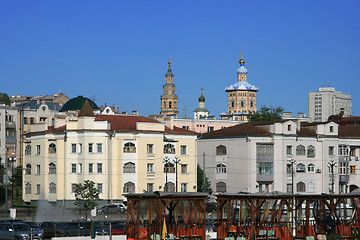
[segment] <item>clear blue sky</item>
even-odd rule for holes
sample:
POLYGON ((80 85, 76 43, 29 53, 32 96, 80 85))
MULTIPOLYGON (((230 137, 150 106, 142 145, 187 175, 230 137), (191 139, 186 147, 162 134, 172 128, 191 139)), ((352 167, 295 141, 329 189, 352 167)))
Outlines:
POLYGON ((160 97, 170 56, 179 103, 180 117, 184 116, 183 107, 189 108, 188 115, 197 107, 201 85, 205 88, 206 106, 214 116, 227 111, 226 87, 236 82, 236 70, 239 66, 240 52, 244 51, 245 66, 248 70, 248 81, 259 88, 258 106, 282 106, 286 111, 307 113, 308 92, 315 91, 320 87, 329 85, 344 93, 351 94, 353 102, 353 115, 360 115, 360 32, 360 1, 356 0, 273 0, 203 1, 199 0, 137 1, 48 0, 44 1, 23 1, 1 0, 0 5, 0 92, 29 95, 53 94, 61 91, 70 97, 81 95, 91 98, 95 96, 96 103, 120 106, 121 111, 139 110, 141 115, 157 114, 160 110, 160 97))

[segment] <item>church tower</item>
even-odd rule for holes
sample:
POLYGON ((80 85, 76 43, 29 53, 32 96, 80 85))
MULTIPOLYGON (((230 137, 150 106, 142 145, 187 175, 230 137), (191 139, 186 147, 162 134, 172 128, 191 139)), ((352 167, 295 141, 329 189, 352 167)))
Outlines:
POLYGON ((203 92, 204 88, 203 87, 199 90, 201 90, 201 95, 198 99, 199 103, 199 107, 194 110, 194 119, 204 119, 208 117, 209 115, 209 110, 205 108, 205 97, 203 96, 203 92))
POLYGON ((167 72, 165 75, 166 81, 164 85, 163 86, 163 94, 161 97, 161 109, 160 114, 164 116, 172 116, 176 118, 178 118, 178 113, 179 115, 178 108, 178 97, 175 93, 175 85, 173 82, 173 78, 174 76, 172 72, 171 66, 171 62, 169 59, 167 72))
POLYGON ((228 95, 228 110, 227 114, 222 114, 221 117, 223 119, 228 119, 232 118, 233 120, 248 121, 247 116, 249 112, 257 112, 257 97, 258 87, 251 84, 247 81, 247 74, 248 72, 244 65, 246 64, 241 52, 240 66, 237 70, 237 82, 230 86, 225 89, 228 95))

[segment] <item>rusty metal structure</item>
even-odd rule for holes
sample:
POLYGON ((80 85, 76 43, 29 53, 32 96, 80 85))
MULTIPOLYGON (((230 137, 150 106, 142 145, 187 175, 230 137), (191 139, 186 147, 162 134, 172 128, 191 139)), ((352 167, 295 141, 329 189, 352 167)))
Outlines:
POLYGON ((142 239, 163 239, 164 229, 166 225, 166 232, 168 236, 183 239, 205 239, 205 229, 206 221, 205 202, 208 195, 204 193, 190 192, 185 192, 173 193, 156 191, 156 192, 137 194, 127 194, 123 195, 127 198, 128 209, 127 207, 127 234, 128 238, 132 238, 137 240, 142 239))

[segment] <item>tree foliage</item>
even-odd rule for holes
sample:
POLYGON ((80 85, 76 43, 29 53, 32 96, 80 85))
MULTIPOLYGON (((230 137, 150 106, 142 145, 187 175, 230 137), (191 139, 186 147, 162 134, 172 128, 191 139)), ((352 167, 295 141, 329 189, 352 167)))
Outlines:
POLYGON ((100 194, 99 190, 95 187, 95 183, 94 182, 89 180, 85 180, 84 183, 82 183, 76 184, 75 191, 75 200, 74 204, 86 210, 86 214, 87 216, 87 211, 94 209, 97 205, 97 201, 99 201, 100 200, 99 195, 100 194))
POLYGON ((10 105, 11 104, 11 100, 9 96, 5 93, 0 93, 0 102, 4 102, 6 105, 10 105))
POLYGON ((271 108, 265 107, 267 106, 262 106, 260 110, 256 112, 250 112, 248 116, 249 120, 252 121, 277 121, 282 120, 282 114, 284 109, 281 107, 271 108))
MULTIPOLYGON (((202 169, 201 168, 199 164, 197 166, 197 191, 200 192, 204 192, 203 190, 204 188, 204 170, 202 169)), ((211 195, 213 191, 210 186, 211 183, 207 177, 206 178, 206 182, 205 186, 206 190, 205 192, 209 194, 211 195)))

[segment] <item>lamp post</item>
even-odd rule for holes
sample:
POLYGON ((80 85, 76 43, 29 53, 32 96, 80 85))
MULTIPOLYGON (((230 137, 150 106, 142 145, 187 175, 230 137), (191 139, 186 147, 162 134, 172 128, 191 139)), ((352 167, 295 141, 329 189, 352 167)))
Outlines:
POLYGON ((177 166, 178 164, 181 165, 181 161, 179 157, 177 156, 176 155, 174 160, 173 161, 174 165, 175 163, 176 178, 176 192, 178 192, 178 181, 177 166))
POLYGON ((166 178, 165 185, 164 189, 166 193, 168 189, 167 182, 168 184, 168 179, 167 175, 168 171, 168 165, 170 161, 169 157, 167 156, 165 156, 163 160, 163 161, 165 168, 165 172, 166 178))
POLYGON ((288 159, 288 164, 292 165, 291 166, 291 170, 292 184, 292 195, 294 192, 294 170, 293 166, 296 162, 296 159, 295 161, 292 157, 289 161, 288 159))
POLYGON ((330 168, 331 174, 331 189, 330 193, 334 193, 334 167, 338 166, 337 165, 337 161, 336 163, 332 158, 328 163, 328 167, 330 168))
POLYGON ((12 174, 11 172, 12 182, 11 180, 12 184, 12 191, 11 198, 12 196, 11 203, 12 209, 14 206, 14 177, 15 179, 14 172, 14 162, 16 162, 16 157, 10 157, 9 156, 8 161, 11 162, 12 168, 12 174))

